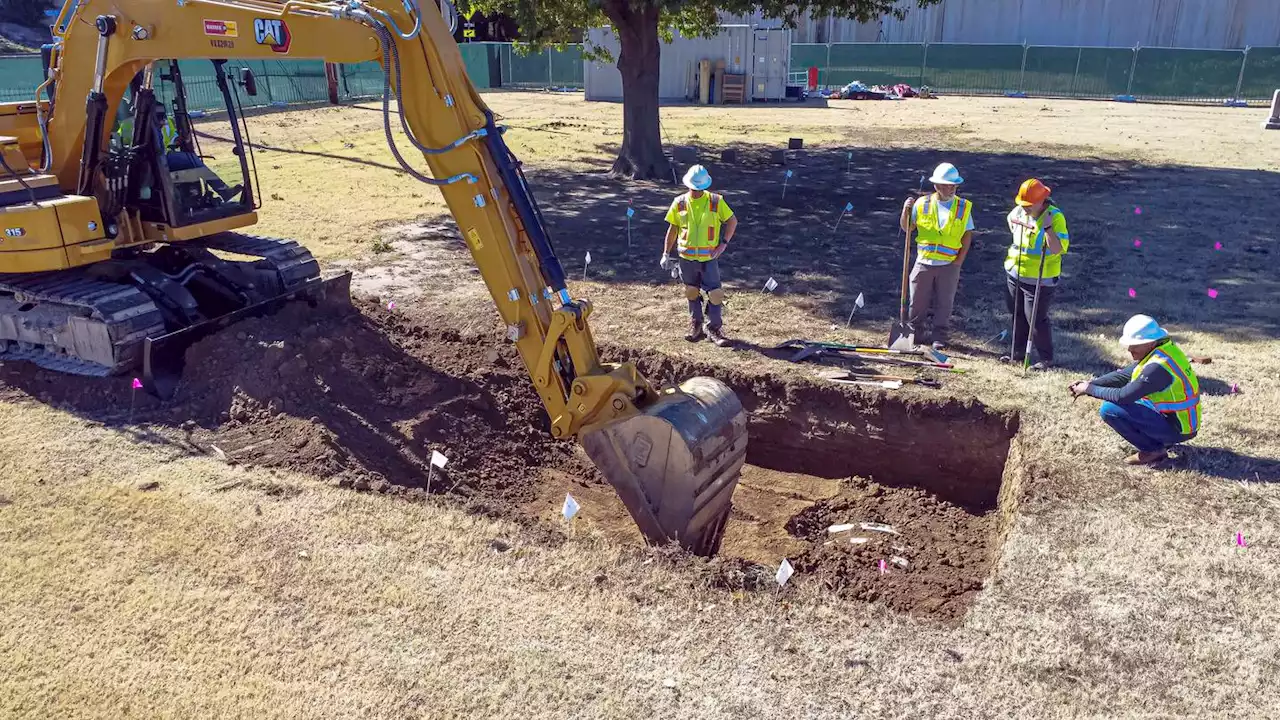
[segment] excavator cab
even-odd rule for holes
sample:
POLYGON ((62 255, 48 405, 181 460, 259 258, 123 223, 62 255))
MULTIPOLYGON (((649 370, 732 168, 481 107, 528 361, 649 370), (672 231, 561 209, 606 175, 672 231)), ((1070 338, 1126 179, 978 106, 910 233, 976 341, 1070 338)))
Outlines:
POLYGON ((253 150, 245 145, 234 82, 245 84, 256 94, 256 85, 248 68, 241 68, 240 76, 248 74, 249 80, 229 79, 225 60, 193 61, 210 62, 214 87, 219 93, 228 128, 222 141, 230 145, 229 151, 220 155, 205 154, 187 109, 187 92, 177 60, 157 61, 161 69, 156 73, 154 90, 150 102, 140 93, 141 72, 119 105, 108 151, 108 166, 136 173, 127 204, 137 208, 143 221, 161 223, 176 228, 253 213, 257 209, 250 170, 253 150), (134 127, 142 123, 135 117, 140 108, 152 116, 134 146, 134 127))

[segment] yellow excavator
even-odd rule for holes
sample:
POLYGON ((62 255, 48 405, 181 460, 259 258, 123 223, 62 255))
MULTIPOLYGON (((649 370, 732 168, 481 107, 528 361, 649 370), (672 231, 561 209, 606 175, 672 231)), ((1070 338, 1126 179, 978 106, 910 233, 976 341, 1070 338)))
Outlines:
POLYGON ((588 323, 592 303, 572 296, 520 164, 503 141, 502 130, 467 77, 459 50, 441 13, 414 0, 336 0, 331 2, 246 0, 66 0, 44 53, 47 76, 32 102, 0 103, 0 360, 26 360, 63 373, 86 375, 140 373, 147 389, 165 397, 180 383, 181 356, 193 341, 245 316, 270 312, 286 302, 349 301, 350 273, 325 278, 309 252, 296 242, 243 233, 256 219, 255 170, 238 97, 257 93, 254 74, 226 59, 308 58, 344 63, 377 60, 384 70, 383 125, 393 155, 410 176, 440 189, 550 417, 553 437, 578 438, 651 543, 677 542, 698 555, 717 552, 746 453, 746 419, 740 401, 724 383, 700 376, 665 390, 650 384, 632 364, 601 363, 588 323), (237 162, 207 164, 188 112, 179 60, 210 62, 237 162), (398 149, 392 123, 425 159, 428 170, 415 169, 398 149))

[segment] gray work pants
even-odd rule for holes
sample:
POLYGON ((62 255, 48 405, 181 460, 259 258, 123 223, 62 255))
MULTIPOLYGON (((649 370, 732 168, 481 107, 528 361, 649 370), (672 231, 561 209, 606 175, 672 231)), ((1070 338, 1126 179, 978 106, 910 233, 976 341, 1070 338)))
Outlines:
POLYGON ((910 304, 908 326, 919 345, 928 342, 947 342, 949 338, 950 319, 959 282, 960 265, 956 262, 938 266, 930 266, 916 262, 910 276, 910 304), (931 333, 925 333, 925 320, 932 308, 931 333))
POLYGON ((719 330, 722 326, 722 308, 723 294, 718 259, 703 261, 697 261, 681 258, 679 262, 681 280, 685 284, 691 321, 699 327, 703 324, 703 304, 701 291, 706 291, 708 300, 706 310, 707 324, 710 329, 719 330))

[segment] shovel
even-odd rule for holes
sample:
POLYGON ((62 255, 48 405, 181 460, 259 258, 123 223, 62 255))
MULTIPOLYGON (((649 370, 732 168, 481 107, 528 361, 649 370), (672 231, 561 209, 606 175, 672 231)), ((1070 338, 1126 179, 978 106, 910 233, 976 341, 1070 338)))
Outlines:
MULTIPOLYGON (((915 346, 914 331, 908 326, 908 319, 909 305, 908 301, 911 247, 911 234, 908 228, 904 233, 904 244, 900 299, 900 313, 898 321, 891 326, 887 347, 896 350, 912 350, 915 346)), ((917 193, 922 193, 924 175, 921 180, 917 193)))
MULTIPOLYGON (((950 357, 943 353, 932 348, 904 349, 881 348, 857 346, 839 343, 793 339, 778 344, 773 348, 778 350, 787 349, 803 350, 807 348, 814 347, 820 351, 827 350, 841 352, 852 352, 874 354, 923 356, 935 362, 944 363, 950 362, 950 357)), ((801 359, 812 356, 811 352, 804 355, 801 359)))

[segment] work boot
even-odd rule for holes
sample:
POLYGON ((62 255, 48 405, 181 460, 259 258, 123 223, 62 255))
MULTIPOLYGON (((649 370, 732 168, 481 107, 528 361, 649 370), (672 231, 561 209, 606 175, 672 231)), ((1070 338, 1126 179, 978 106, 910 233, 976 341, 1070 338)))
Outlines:
POLYGON ((690 342, 697 342, 701 340, 705 337, 701 322, 696 319, 691 319, 689 332, 685 335, 685 339, 690 342))
POLYGON ((715 328, 708 326, 706 329, 706 334, 717 347, 725 347, 731 343, 721 332, 720 328, 715 328))
POLYGON ((1158 464, 1168 460, 1169 456, 1166 450, 1162 449, 1157 451, 1145 452, 1138 452, 1126 458, 1125 463, 1129 465, 1138 466, 1143 465, 1148 466, 1158 464))

